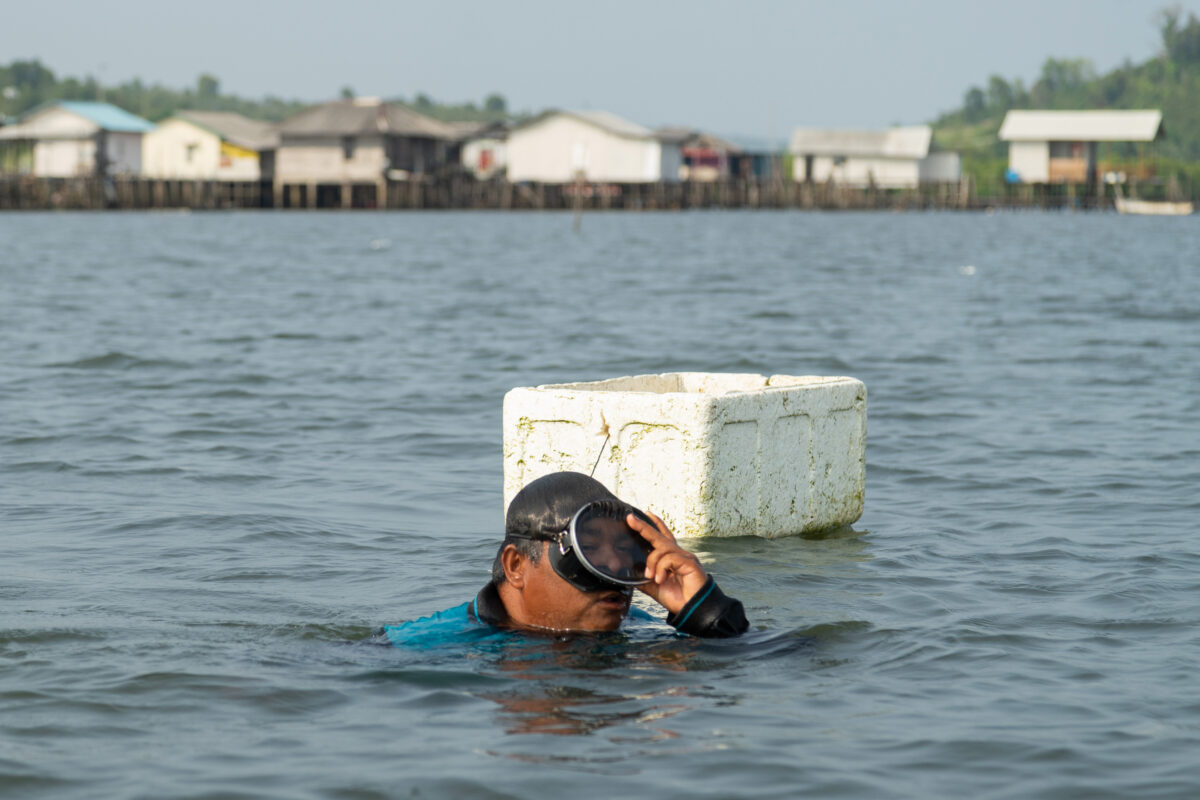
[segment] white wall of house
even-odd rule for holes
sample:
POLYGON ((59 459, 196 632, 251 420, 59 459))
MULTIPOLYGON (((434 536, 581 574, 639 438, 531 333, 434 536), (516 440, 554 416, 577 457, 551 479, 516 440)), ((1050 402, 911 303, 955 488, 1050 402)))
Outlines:
POLYGON ((460 158, 463 165, 479 178, 488 178, 498 173, 502 175, 507 165, 507 144, 506 140, 495 138, 482 138, 468 141, 463 145, 460 158), (484 153, 488 153, 486 167, 484 153))
POLYGON ((257 181, 260 177, 259 153, 223 142, 220 136, 187 120, 176 118, 165 121, 143 138, 143 173, 151 177, 173 179, 235 181, 257 181))
POLYGON ((155 178, 200 180, 215 178, 216 167, 220 149, 220 138, 215 134, 182 119, 168 119, 143 137, 143 170, 145 175, 155 178))
POLYGON ((1027 141, 1012 141, 1010 147, 1009 169, 1017 173, 1021 182, 1026 183, 1045 183, 1049 181, 1049 171, 1050 147, 1049 142, 1027 141))
POLYGON ((920 183, 946 183, 961 181, 961 158, 958 152, 938 152, 930 154, 918 163, 919 179, 920 183))
MULTIPOLYGON (((37 141, 34 146, 34 175, 41 177, 71 177, 92 175, 95 171, 95 160, 97 141, 94 134, 86 138, 46 139, 37 141)), ((107 172, 111 175, 140 175, 141 165, 142 133, 110 132, 104 136, 108 166, 107 172)))
POLYGON ((508 179, 515 182, 526 181, 553 183, 566 183, 575 180, 576 169, 582 169, 588 182, 635 183, 677 179, 678 163, 668 172, 664 172, 663 145, 656 139, 621 136, 566 114, 558 114, 510 132, 508 144, 508 179))
MULTIPOLYGON (((873 181, 876 186, 882 188, 914 188, 919 184, 920 175, 918 159, 890 159, 886 158, 817 156, 812 159, 812 180, 820 184, 831 180, 840 185, 856 187, 867 187, 873 181)), ((806 159, 802 154, 794 157, 794 175, 797 180, 804 180, 806 159)))
POLYGON ((659 180, 674 182, 679 179, 683 164, 682 147, 678 144, 660 143, 660 159, 661 167, 659 180))
POLYGON ((303 143, 282 143, 276 152, 275 182, 285 184, 375 182, 381 180, 388 165, 383 140, 379 137, 353 137, 354 141, 350 144, 337 137, 307 140, 303 143))
POLYGON ((70 177, 93 175, 95 168, 95 139, 89 138, 40 140, 35 142, 33 152, 33 175, 40 177, 70 177))
POLYGON ((142 159, 142 140, 145 134, 128 132, 108 132, 105 137, 108 166, 108 174, 115 175, 140 175, 142 159))

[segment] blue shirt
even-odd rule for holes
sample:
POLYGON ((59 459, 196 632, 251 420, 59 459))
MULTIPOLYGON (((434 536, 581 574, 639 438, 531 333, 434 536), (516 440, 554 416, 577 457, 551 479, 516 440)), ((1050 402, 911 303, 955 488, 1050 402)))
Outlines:
MULTIPOLYGON (((488 583, 473 600, 419 619, 383 627, 382 633, 393 646, 426 648, 445 644, 470 642, 511 635, 507 614, 494 583, 488 583)), ((665 621, 681 633, 703 637, 725 637, 738 635, 748 628, 742 603, 723 594, 710 574, 706 583, 678 614, 669 614, 665 621)), ((627 619, 642 623, 654 622, 656 618, 637 607, 630 609, 627 619)))

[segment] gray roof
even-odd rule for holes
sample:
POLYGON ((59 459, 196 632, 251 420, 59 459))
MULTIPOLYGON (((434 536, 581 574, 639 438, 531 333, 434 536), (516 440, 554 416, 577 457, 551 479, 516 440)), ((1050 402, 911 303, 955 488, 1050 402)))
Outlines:
POLYGON ((478 121, 474 122, 464 121, 456 121, 444 123, 454 132, 456 139, 463 141, 481 138, 491 138, 502 139, 507 137, 508 125, 502 121, 478 121))
POLYGON ((564 112, 616 135, 631 138, 652 138, 654 134, 649 129, 606 111, 570 111, 564 112))
POLYGON ((272 123, 254 120, 233 112, 223 112, 188 110, 181 110, 174 116, 188 121, 213 133, 232 144, 254 151, 270 150, 278 147, 279 138, 278 126, 272 123))
POLYGON ((709 133, 698 132, 683 143, 685 147, 703 147, 723 151, 734 154, 739 154, 743 151, 740 146, 730 141, 709 133))
POLYGON ((1153 141, 1162 131, 1162 115, 1160 110, 1131 110, 1049 111, 1013 110, 1007 113, 999 133, 999 139, 1007 141, 1153 141))
POLYGON ((280 127, 281 136, 363 136, 384 134, 452 140, 459 138, 450 126, 402 106, 371 99, 358 98, 330 102, 304 110, 284 121, 280 127))
POLYGON ((587 111, 549 110, 521 124, 516 128, 525 128, 539 123, 554 116, 568 116, 599 128, 614 135, 626 138, 641 139, 653 139, 657 138, 655 133, 642 126, 605 111, 587 111))
POLYGON ((698 133, 690 127, 682 126, 661 126, 653 131, 655 137, 661 141, 676 144, 681 144, 690 139, 698 133))
POLYGON ((841 130, 798 128, 793 132, 788 150, 795 155, 879 157, 900 158, 923 158, 928 155, 932 138, 932 129, 925 125, 892 128, 878 131, 860 130, 841 130))
POLYGON ((661 141, 679 144, 684 147, 701 147, 724 151, 728 153, 737 154, 742 153, 742 147, 728 140, 709 133, 685 126, 662 126, 654 130, 654 135, 661 141))

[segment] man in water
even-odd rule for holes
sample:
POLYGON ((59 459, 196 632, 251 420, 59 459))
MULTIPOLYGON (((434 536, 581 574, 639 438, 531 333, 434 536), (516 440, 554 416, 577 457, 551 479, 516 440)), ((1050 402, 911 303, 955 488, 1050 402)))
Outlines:
POLYGON ((531 481, 513 499, 506 514, 506 532, 492 566, 492 580, 468 603, 419 620, 383 628, 385 636, 395 645, 418 644, 459 632, 482 628, 551 632, 602 632, 616 630, 627 616, 648 620, 649 615, 629 607, 635 587, 667 609, 667 623, 680 632, 701 637, 732 637, 749 628, 741 602, 725 596, 694 555, 681 547, 662 520, 620 501, 599 482, 581 473, 559 472, 531 481))

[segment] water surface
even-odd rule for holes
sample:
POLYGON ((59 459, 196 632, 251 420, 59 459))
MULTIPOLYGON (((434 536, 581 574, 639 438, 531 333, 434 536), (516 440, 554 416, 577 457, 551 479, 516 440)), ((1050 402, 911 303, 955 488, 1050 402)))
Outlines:
POLYGON ((1200 479, 1200 218, 1157 220, 1098 214, 709 213, 587 215, 577 236, 567 214, 4 214, 0 227, 0 794, 24 797, 297 798, 606 796, 623 792, 669 797, 1193 797, 1199 784, 1200 712, 1197 514, 1200 479), (870 390, 866 514, 852 529, 817 538, 704 540, 695 546, 727 591, 745 601, 754 632, 732 643, 644 636, 530 640, 413 653, 365 643, 374 628, 467 601, 483 583, 501 526, 500 398, 512 386, 677 370, 854 375, 870 390))

